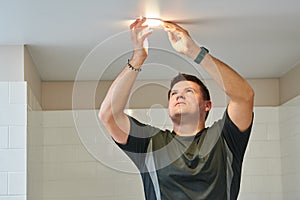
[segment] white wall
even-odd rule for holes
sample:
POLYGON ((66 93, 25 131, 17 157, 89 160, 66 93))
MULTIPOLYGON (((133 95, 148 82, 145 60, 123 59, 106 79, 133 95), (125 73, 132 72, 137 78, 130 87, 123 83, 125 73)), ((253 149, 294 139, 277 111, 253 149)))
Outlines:
POLYGON ((282 189, 281 174, 282 176, 281 167, 280 136, 278 122, 278 107, 259 107, 255 108, 253 129, 248 148, 245 155, 241 189, 240 200, 282 200, 282 189))
POLYGON ((43 132, 42 125, 43 121, 41 107, 38 101, 30 87, 28 85, 27 95, 28 93, 27 119, 28 123, 27 124, 27 196, 28 200, 43 200, 43 148, 44 150, 43 141, 43 132))
POLYGON ((80 123, 75 124, 80 127, 75 127, 72 111, 43 111, 43 117, 44 121, 43 125, 44 129, 44 200, 98 200, 111 200, 115 199, 134 200, 139 200, 143 199, 141 182, 138 174, 132 174, 122 173, 105 165, 111 160, 114 163, 125 166, 128 160, 125 157, 112 142, 110 138, 106 138, 98 129, 99 128, 91 122, 97 120, 93 111, 77 111, 76 115, 80 118, 80 123), (80 129, 80 134, 84 134, 87 136, 91 136, 91 140, 96 143, 101 162, 94 158, 85 148, 82 144, 76 128, 80 129), (98 134, 101 139, 94 139, 98 134))
POLYGON ((7 46, 0 45, 0 81, 23 81, 24 79, 24 49, 23 45, 7 46))
POLYGON ((284 195, 283 199, 288 200, 296 200, 300 199, 300 170, 299 172, 300 166, 300 133, 300 96, 299 96, 280 106, 280 119, 279 123, 280 127, 281 145, 282 161, 282 174, 283 172, 282 181, 284 195))
MULTIPOLYGON (((105 199, 109 200, 116 199, 134 199, 139 200, 144 199, 141 182, 136 169, 128 159, 111 141, 106 132, 99 131, 102 127, 95 123, 97 111, 76 111, 73 118, 72 111, 44 111, 44 172, 44 200, 89 199, 87 200, 105 199), (89 144, 88 151, 82 146, 81 139, 84 144, 89 144), (75 124, 80 127, 75 128, 75 124)), ((253 131, 245 157, 241 190, 239 200, 282 200, 281 164, 280 143, 278 120, 278 107, 261 107, 255 109, 255 117, 253 131)), ((145 113, 145 110, 135 110, 129 112, 143 121, 150 122, 164 128, 172 126, 170 122, 167 118, 167 113, 153 109, 145 113), (148 116, 157 116, 152 118, 148 116)), ((208 121, 209 124, 217 118, 221 117, 225 108, 215 108, 211 111, 208 121)))
POLYGON ((0 153, 0 200, 6 200, 10 199, 17 200, 26 200, 26 136, 27 116, 26 93, 27 90, 25 82, 0 82, 0 153))

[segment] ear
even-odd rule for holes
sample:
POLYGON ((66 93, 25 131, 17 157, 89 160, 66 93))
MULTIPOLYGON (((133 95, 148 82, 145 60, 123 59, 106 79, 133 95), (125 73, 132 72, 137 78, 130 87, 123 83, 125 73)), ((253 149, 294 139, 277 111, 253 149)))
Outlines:
POLYGON ((205 111, 207 112, 211 110, 212 106, 212 102, 209 100, 208 99, 205 103, 205 111))

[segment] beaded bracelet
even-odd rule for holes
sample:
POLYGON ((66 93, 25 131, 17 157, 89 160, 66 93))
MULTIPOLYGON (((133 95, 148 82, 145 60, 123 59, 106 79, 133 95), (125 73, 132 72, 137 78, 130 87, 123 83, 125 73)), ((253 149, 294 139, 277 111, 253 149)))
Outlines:
POLYGON ((131 60, 128 59, 127 65, 129 69, 133 70, 134 71, 139 72, 143 69, 139 68, 135 68, 128 62, 131 60))

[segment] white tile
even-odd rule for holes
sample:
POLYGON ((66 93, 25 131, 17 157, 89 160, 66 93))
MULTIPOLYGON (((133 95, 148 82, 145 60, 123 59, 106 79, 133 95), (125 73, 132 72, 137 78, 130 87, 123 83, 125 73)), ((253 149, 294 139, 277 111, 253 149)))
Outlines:
POLYGON ((8 194, 13 195, 22 195, 26 194, 26 175, 25 173, 21 173, 15 172, 17 173, 8 173, 8 194))
POLYGON ((279 125, 278 123, 268 123, 267 126, 267 139, 270 140, 280 140, 280 136, 279 125))
POLYGON ((42 170, 43 176, 43 181, 46 182, 44 181, 49 181, 60 180, 61 178, 61 163, 46 163, 43 167, 43 172, 42 170))
MULTIPOLYGON (((293 156, 284 156, 286 157, 282 157, 282 172, 284 175, 289 174, 296 174, 299 170, 299 166, 293 156)), ((298 163, 300 159, 298 158, 297 157, 298 163)))
POLYGON ((26 104, 27 102, 27 93, 26 82, 10 82, 9 85, 9 94, 10 104, 26 104))
POLYGON ((81 161, 83 161, 88 162, 88 161, 92 162, 96 160, 94 156, 95 155, 93 155, 90 153, 89 152, 83 145, 77 145, 76 150, 77 157, 76 160, 81 161))
POLYGON ((0 126, 5 125, 26 125, 27 121, 27 107, 26 105, 16 104, 10 104, 8 105, 0 105, 0 126))
POLYGON ((72 119, 77 127, 98 127, 100 122, 99 121, 98 115, 98 111, 94 110, 80 110, 78 111, 73 111, 73 119, 72 119))
POLYGON ((78 181, 70 180, 58 180, 54 181, 48 181, 44 182, 44 197, 45 199, 49 198, 53 198, 54 199, 60 197, 69 197, 72 199, 78 198, 79 197, 83 197, 80 199, 85 199, 84 196, 88 196, 89 195, 94 194, 95 196, 106 195, 108 196, 113 194, 111 188, 112 188, 112 184, 108 182, 104 183, 100 183, 99 184, 97 180, 76 180, 78 181))
POLYGON ((60 170, 61 177, 60 175, 59 179, 68 180, 96 180, 97 170, 96 162, 74 162, 72 163, 62 163, 61 166, 60 170))
POLYGON ((2 171, 8 172, 12 172, 16 171, 23 172, 26 170, 26 150, 22 149, 0 149, 0 172, 2 171))
POLYGON ((80 139, 75 128, 76 127, 46 127, 43 129, 44 133, 44 145, 54 145, 73 144, 80 144, 80 139))
POLYGON ((282 190, 281 176, 253 176, 252 179, 253 183, 252 188, 253 186, 253 191, 258 192, 281 192, 282 190))
POLYGON ((268 166, 268 173, 266 174, 271 175, 282 175, 282 171, 281 158, 269 158, 268 160, 267 158, 268 166))
POLYGON ((278 122, 279 120, 279 115, 278 108, 276 107, 255 107, 254 112, 254 122, 257 123, 257 122, 262 123, 278 122))
POLYGON ((27 130, 26 126, 10 126, 9 129, 9 148, 26 148, 26 135, 27 130))
POLYGON ((7 195, 8 193, 8 177, 7 173, 4 173, 0 172, 0 196, 3 195, 7 195))
POLYGON ((45 146, 44 149, 44 153, 43 158, 44 156, 44 162, 63 162, 74 161, 78 161, 77 158, 77 149, 76 145, 54 145, 52 146, 45 146))
POLYGON ((273 200, 269 198, 270 194, 269 196, 269 192, 252 192, 248 193, 244 193, 240 194, 238 200, 273 200))
POLYGON ((63 127, 75 127, 75 125, 74 116, 77 111, 59 111, 58 114, 59 118, 61 123, 59 124, 63 127))
POLYGON ((283 157, 289 156, 291 153, 295 152, 296 145, 296 141, 293 138, 295 137, 291 137, 289 138, 281 139, 281 153, 283 157))
POLYGON ((253 176, 256 175, 267 175, 268 173, 268 163, 267 159, 263 158, 248 158, 250 159, 245 159, 243 165, 243 175, 253 176))
POLYGON ((267 125, 264 123, 254 123, 253 126, 251 136, 251 140, 255 141, 260 140, 267 140, 267 125))
POLYGON ((0 200, 26 200, 26 196, 25 195, 21 195, 13 196, 9 195, 11 196, 0 196, 0 200))
POLYGON ((5 104, 9 104, 9 83, 7 82, 0 82, 0 104, 7 105, 5 104))
POLYGON ((0 149, 3 148, 8 148, 8 142, 9 130, 8 132, 9 128, 7 126, 4 126, 0 127, 0 149))
POLYGON ((248 147, 251 148, 251 155, 253 157, 262 158, 279 158, 281 157, 280 146, 280 142, 278 141, 256 141, 251 143, 251 146, 248 147))
POLYGON ((241 178, 240 189, 241 189, 240 193, 250 192, 254 191, 252 189, 252 183, 251 176, 246 176, 248 175, 243 174, 241 178))
POLYGON ((58 125, 60 124, 59 113, 56 111, 44 111, 43 114, 43 125, 41 126, 46 127, 59 127, 58 125))
POLYGON ((274 192, 270 193, 270 200, 283 200, 283 193, 281 192, 274 192))

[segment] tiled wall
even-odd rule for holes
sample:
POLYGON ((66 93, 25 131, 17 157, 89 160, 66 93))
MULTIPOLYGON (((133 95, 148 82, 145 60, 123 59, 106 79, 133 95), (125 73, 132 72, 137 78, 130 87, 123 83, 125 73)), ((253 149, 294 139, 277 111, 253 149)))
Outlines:
POLYGON ((26 141, 27 114, 26 87, 27 87, 25 82, 0 82, 0 153, 0 200, 26 200, 26 141))
MULTIPOLYGON (((44 122, 44 200, 63 200, 74 199, 79 200, 83 199, 94 200, 99 199, 103 200, 122 199, 134 199, 139 200, 144 199, 141 182, 135 168, 128 159, 113 143, 107 133, 101 131, 101 126, 96 122, 97 111, 79 111, 74 114, 75 124, 74 123, 72 111, 43 111, 44 122), (81 143, 88 145, 87 150, 81 143)), ((250 141, 245 157, 243 172, 243 176, 239 200, 282 200, 281 168, 280 143, 278 120, 278 108, 267 107, 255 108, 255 117, 252 135, 250 141)), ((166 110, 162 112, 152 108, 149 113, 142 110, 128 112, 142 120, 161 127, 168 128, 172 126, 168 119, 166 110)), ((210 113, 208 120, 209 125, 216 119, 222 116, 224 108, 214 108, 210 113)))
POLYGON ((300 153, 300 95, 292 100, 285 104, 280 107, 280 124, 281 147, 282 157, 282 169, 283 177, 282 175, 283 195, 285 200, 299 200, 300 198, 300 153))
POLYGON ((248 148, 245 155, 241 188, 239 200, 282 200, 281 163, 280 140, 278 121, 278 107, 266 107, 264 108, 260 107, 255 109, 253 129, 248 148))
POLYGON ((98 126, 92 123, 98 121, 96 117, 96 112, 88 111, 78 111, 76 114, 79 121, 75 126, 72 111, 45 111, 43 114, 44 124, 43 122, 44 132, 44 200, 100 200, 112 200, 116 199, 131 200, 143 200, 141 182, 138 174, 133 174, 123 173, 108 166, 111 160, 114 166, 123 166, 128 165, 128 160, 112 142, 110 138, 102 134, 101 130, 98 132, 98 126), (95 147, 100 157, 95 154, 92 156, 82 144, 81 141, 89 143, 85 137, 90 137, 92 143, 91 146, 96 145, 95 147))
POLYGON ((43 127, 42 129, 43 118, 42 117, 43 115, 41 107, 38 102, 30 87, 29 86, 27 91, 28 97, 27 115, 28 120, 27 129, 27 184, 27 200, 43 200, 43 148, 44 150, 43 143, 43 127))

